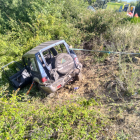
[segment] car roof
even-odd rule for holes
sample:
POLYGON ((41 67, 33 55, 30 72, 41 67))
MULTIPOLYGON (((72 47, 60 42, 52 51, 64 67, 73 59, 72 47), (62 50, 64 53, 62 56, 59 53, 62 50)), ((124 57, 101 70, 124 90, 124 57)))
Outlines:
POLYGON ((40 51, 43 51, 47 49, 51 48, 57 45, 65 42, 64 40, 51 40, 53 41, 49 41, 42 43, 36 47, 27 52, 23 55, 23 57, 30 56, 36 56, 34 55, 40 51))

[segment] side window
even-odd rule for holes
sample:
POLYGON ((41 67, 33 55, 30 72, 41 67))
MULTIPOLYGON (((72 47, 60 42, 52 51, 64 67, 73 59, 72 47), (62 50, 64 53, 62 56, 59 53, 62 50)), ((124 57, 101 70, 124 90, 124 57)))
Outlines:
POLYGON ((67 53, 67 51, 65 46, 62 42, 62 44, 60 44, 56 46, 55 47, 56 51, 59 53, 67 53))
POLYGON ((38 72, 34 58, 30 58, 30 63, 31 63, 30 67, 32 71, 34 71, 38 72))
POLYGON ((50 54, 48 50, 44 51, 43 54, 44 58, 50 58, 50 54))
POLYGON ((66 48, 64 44, 60 44, 60 47, 63 53, 67 53, 67 52, 66 48))
POLYGON ((52 52, 50 51, 52 50, 47 49, 49 50, 44 51, 43 54, 45 60, 48 65, 52 63, 52 58, 54 58, 54 56, 52 52))

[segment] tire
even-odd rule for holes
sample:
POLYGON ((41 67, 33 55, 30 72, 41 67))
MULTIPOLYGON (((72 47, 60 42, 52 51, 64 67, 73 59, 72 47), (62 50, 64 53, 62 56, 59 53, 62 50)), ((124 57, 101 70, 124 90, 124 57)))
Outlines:
POLYGON ((55 63, 55 67, 60 74, 65 74, 69 72, 70 70, 74 68, 74 60, 73 59, 69 54, 65 53, 61 53, 57 55, 56 58, 55 63))
POLYGON ((77 82, 78 81, 80 81, 84 78, 83 77, 82 73, 79 73, 76 77, 77 82))

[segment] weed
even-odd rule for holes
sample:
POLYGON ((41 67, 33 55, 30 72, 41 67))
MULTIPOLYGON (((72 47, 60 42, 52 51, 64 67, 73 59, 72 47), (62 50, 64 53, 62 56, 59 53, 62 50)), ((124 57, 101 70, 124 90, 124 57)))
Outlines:
POLYGON ((101 115, 99 111, 98 112, 93 108, 89 110, 89 108, 99 104, 94 100, 92 99, 88 101, 89 100, 81 100, 71 104, 68 102, 62 105, 57 105, 53 107, 49 106, 48 107, 45 105, 41 103, 37 103, 35 102, 37 101, 28 99, 27 102, 19 102, 17 101, 21 99, 21 96, 16 95, 18 91, 14 92, 11 98, 7 99, 4 97, 0 98, 1 106, 1 116, 0 114, 1 119, 0 126, 1 124, 0 133, 0 138, 3 139, 7 138, 12 139, 20 139, 29 138, 33 139, 54 138, 61 139, 82 138, 87 139, 91 138, 95 140, 97 133, 98 135, 103 126, 107 124, 107 119, 101 115))
POLYGON ((129 136, 129 134, 125 134, 122 129, 122 132, 117 134, 117 140, 128 140, 129 136))

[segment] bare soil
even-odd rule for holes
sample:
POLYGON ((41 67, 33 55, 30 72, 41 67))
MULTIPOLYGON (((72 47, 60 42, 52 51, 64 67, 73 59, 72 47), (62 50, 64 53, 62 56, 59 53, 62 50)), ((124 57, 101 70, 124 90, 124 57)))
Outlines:
POLYGON ((102 61, 98 61, 92 57, 94 56, 87 53, 79 55, 80 62, 83 64, 83 71, 82 69, 83 79, 80 81, 75 81, 70 83, 63 88, 62 88, 57 92, 55 97, 48 100, 48 102, 50 102, 53 104, 57 102, 61 103, 67 100, 71 100, 71 98, 75 98, 75 99, 83 97, 88 99, 92 98, 96 99, 100 99, 100 101, 101 105, 96 108, 100 108, 100 112, 106 116, 111 121, 110 125, 106 127, 103 131, 103 135, 99 136, 97 139, 101 140, 106 139, 112 139, 128 140, 126 139, 135 140, 139 140, 140 138, 140 119, 139 121, 140 113, 140 96, 139 94, 126 96, 126 93, 125 88, 125 84, 122 83, 116 76, 119 72, 118 61, 119 57, 117 56, 113 56, 107 57, 102 61), (77 90, 73 89, 77 87, 78 88, 77 90))

